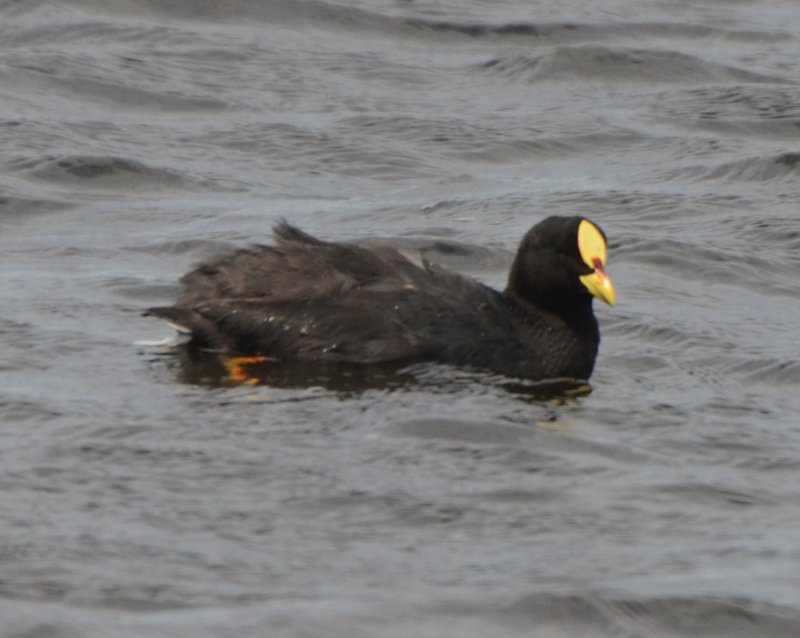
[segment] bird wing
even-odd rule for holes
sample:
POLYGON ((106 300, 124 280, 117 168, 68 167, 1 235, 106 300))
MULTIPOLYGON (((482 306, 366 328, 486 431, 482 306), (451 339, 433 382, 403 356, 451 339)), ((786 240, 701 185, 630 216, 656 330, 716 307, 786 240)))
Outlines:
POLYGON ((431 269, 427 262, 388 247, 370 249, 350 244, 324 242, 282 222, 275 228, 276 246, 259 245, 240 250, 199 266, 181 279, 186 289, 178 304, 189 304, 201 300, 226 298, 240 301, 255 300, 284 302, 329 299, 356 289, 369 288, 377 291, 409 288, 430 277, 431 269))
POLYGON ((174 306, 150 309, 147 313, 165 319, 190 331, 199 342, 224 351, 265 354, 279 358, 302 358, 362 362, 394 360, 420 356, 425 341, 414 333, 397 311, 402 301, 415 294, 419 304, 419 290, 435 301, 436 284, 444 272, 429 264, 419 256, 384 247, 369 249, 355 245, 323 242, 283 222, 275 228, 276 246, 257 245, 200 265, 183 278, 184 292, 174 306))

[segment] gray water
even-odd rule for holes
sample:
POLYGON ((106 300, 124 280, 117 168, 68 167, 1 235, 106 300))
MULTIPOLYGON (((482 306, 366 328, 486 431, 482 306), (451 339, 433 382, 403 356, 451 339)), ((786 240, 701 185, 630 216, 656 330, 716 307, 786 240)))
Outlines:
POLYGON ((800 264, 800 9, 794 1, 491 1, 4 0, 0 13, 0 634, 22 638, 180 636, 358 637, 376 636, 717 637, 800 636, 800 381, 797 280, 800 264), (186 352, 136 343, 171 336, 170 329, 140 312, 173 300, 180 275, 204 257, 270 237, 270 227, 280 216, 325 239, 384 240, 423 248, 430 257, 500 287, 516 243, 531 225, 548 214, 585 214, 602 226, 611 240, 610 266, 619 305, 597 308, 603 339, 590 394, 549 400, 494 375, 422 365, 376 378, 283 379, 252 387, 234 385, 186 352))

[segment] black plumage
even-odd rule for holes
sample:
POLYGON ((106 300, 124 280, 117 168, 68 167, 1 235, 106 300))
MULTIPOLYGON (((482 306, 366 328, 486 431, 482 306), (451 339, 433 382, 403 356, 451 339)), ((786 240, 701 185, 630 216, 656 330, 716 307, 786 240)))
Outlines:
POLYGON ((602 258, 587 259, 577 242, 582 217, 550 217, 535 226, 523 237, 511 269, 507 287, 503 293, 434 265, 417 256, 388 247, 369 248, 352 244, 321 241, 284 222, 275 225, 275 246, 256 245, 202 264, 182 278, 184 291, 174 306, 149 309, 146 314, 162 317, 191 332, 194 343, 230 355, 262 355, 281 361, 362 364, 396 361, 432 361, 491 370, 505 375, 536 379, 563 377, 589 379, 600 343, 598 327, 592 308, 592 294, 580 278, 601 270, 605 260, 605 240, 600 230, 587 221, 603 245, 602 258))

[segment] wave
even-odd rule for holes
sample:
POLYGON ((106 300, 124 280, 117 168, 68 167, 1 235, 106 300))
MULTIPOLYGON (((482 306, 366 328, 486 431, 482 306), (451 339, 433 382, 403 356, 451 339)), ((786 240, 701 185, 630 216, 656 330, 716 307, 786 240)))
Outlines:
POLYGON ((568 80, 572 81, 577 79, 630 82, 694 83, 707 82, 785 82, 784 79, 716 63, 691 55, 674 51, 629 48, 615 46, 582 45, 578 46, 560 46, 542 55, 518 55, 491 59, 481 66, 487 72, 517 81, 568 80))
POLYGON ((541 629, 549 625, 560 628, 557 635, 571 635, 570 630, 595 636, 661 636, 665 638, 681 636, 714 636, 757 635, 762 638, 795 635, 800 629, 800 610, 770 605, 746 598, 701 596, 651 597, 644 596, 627 598, 596 595, 575 596, 537 596, 521 600, 501 613, 510 621, 514 620, 521 626, 525 619, 541 629))
POLYGON ((661 93, 654 102, 653 111, 659 120, 686 128, 697 129, 728 137, 749 137, 784 140, 788 136, 796 136, 800 127, 800 86, 783 84, 776 85, 750 84, 738 86, 721 86, 685 89, 661 93))
POLYGON ((497 20, 492 12, 472 19, 422 17, 414 5, 383 7, 381 12, 366 2, 366 7, 320 0, 228 0, 223 3, 213 0, 196 0, 192 2, 177 2, 173 0, 70 0, 67 4, 73 8, 96 15, 128 13, 141 18, 161 17, 218 24, 255 22, 316 27, 330 31, 343 29, 412 36, 430 40, 432 36, 465 39, 525 40, 550 43, 577 42, 595 42, 601 38, 617 42, 620 38, 647 41, 657 38, 711 39, 718 41, 775 43, 792 40, 792 33, 749 29, 728 29, 721 27, 669 21, 634 21, 609 23, 561 20, 549 21, 497 20))
POLYGON ((695 165, 670 171, 666 175, 666 179, 721 180, 727 182, 767 182, 779 180, 796 180, 800 172, 800 153, 792 151, 741 159, 710 166, 702 165, 695 165))
MULTIPOLYGON (((71 636, 77 634, 91 638, 112 635, 190 635, 202 637, 235 634, 246 636, 323 636, 327 637, 377 635, 393 638, 404 636, 493 636, 508 638, 525 635, 558 636, 591 636, 595 638, 633 638, 641 636, 711 638, 723 636, 758 636, 762 638, 783 638, 800 633, 800 610, 769 604, 745 597, 681 596, 617 597, 590 594, 537 594, 498 604, 495 595, 472 601, 461 598, 451 602, 414 602, 415 595, 399 601, 373 595, 358 600, 349 596, 280 598, 232 607, 178 608, 96 608, 89 611, 78 607, 20 600, 0 601, 0 609, 19 635, 71 636)), ((455 511, 422 512, 426 523, 451 521, 455 511)))
POLYGON ((148 110, 160 113, 220 111, 230 106, 210 89, 182 86, 166 88, 159 77, 169 61, 163 59, 157 60, 159 68, 155 68, 155 62, 129 57, 103 55, 94 57, 91 53, 37 52, 34 57, 25 51, 4 56, 6 68, 0 71, 0 79, 8 92, 22 95, 47 93, 49 99, 62 98, 79 103, 82 111, 96 107, 106 113, 110 107, 116 113, 121 109, 129 111, 148 110))
POLYGON ((529 122, 501 121, 495 126, 468 124, 465 120, 454 118, 440 119, 404 117, 357 116, 340 122, 340 126, 348 139, 359 138, 378 140, 406 146, 410 150, 423 150, 427 155, 445 157, 453 161, 510 163, 527 158, 548 158, 561 159, 568 155, 595 152, 599 149, 629 148, 630 144, 643 140, 644 136, 634 132, 621 129, 610 132, 574 130, 560 134, 543 134, 529 122))
MULTIPOLYGON (((73 208, 76 204, 61 200, 53 200, 6 195, 0 195, 0 220, 5 221, 20 218, 27 218, 33 215, 44 213, 57 212, 73 208)), ((4 193, 9 193, 8 189, 3 188, 4 193)))
POLYGON ((187 185, 187 180, 181 175, 167 169, 155 167, 129 158, 110 156, 66 155, 55 157, 48 157, 30 160, 20 160, 11 164, 11 168, 24 173, 27 177, 49 183, 90 185, 96 188, 110 188, 124 190, 140 189, 144 184, 149 188, 179 188, 187 185))

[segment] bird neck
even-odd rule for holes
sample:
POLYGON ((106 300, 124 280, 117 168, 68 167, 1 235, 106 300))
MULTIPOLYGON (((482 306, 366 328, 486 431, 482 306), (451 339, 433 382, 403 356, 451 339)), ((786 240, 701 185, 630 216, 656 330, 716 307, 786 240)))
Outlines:
POLYGON ((516 280, 512 275, 504 292, 504 296, 510 300, 524 312, 545 311, 566 319, 572 318, 576 320, 588 318, 593 318, 592 305, 592 297, 582 291, 561 288, 547 287, 536 287, 526 286, 522 288, 516 284, 516 280))

